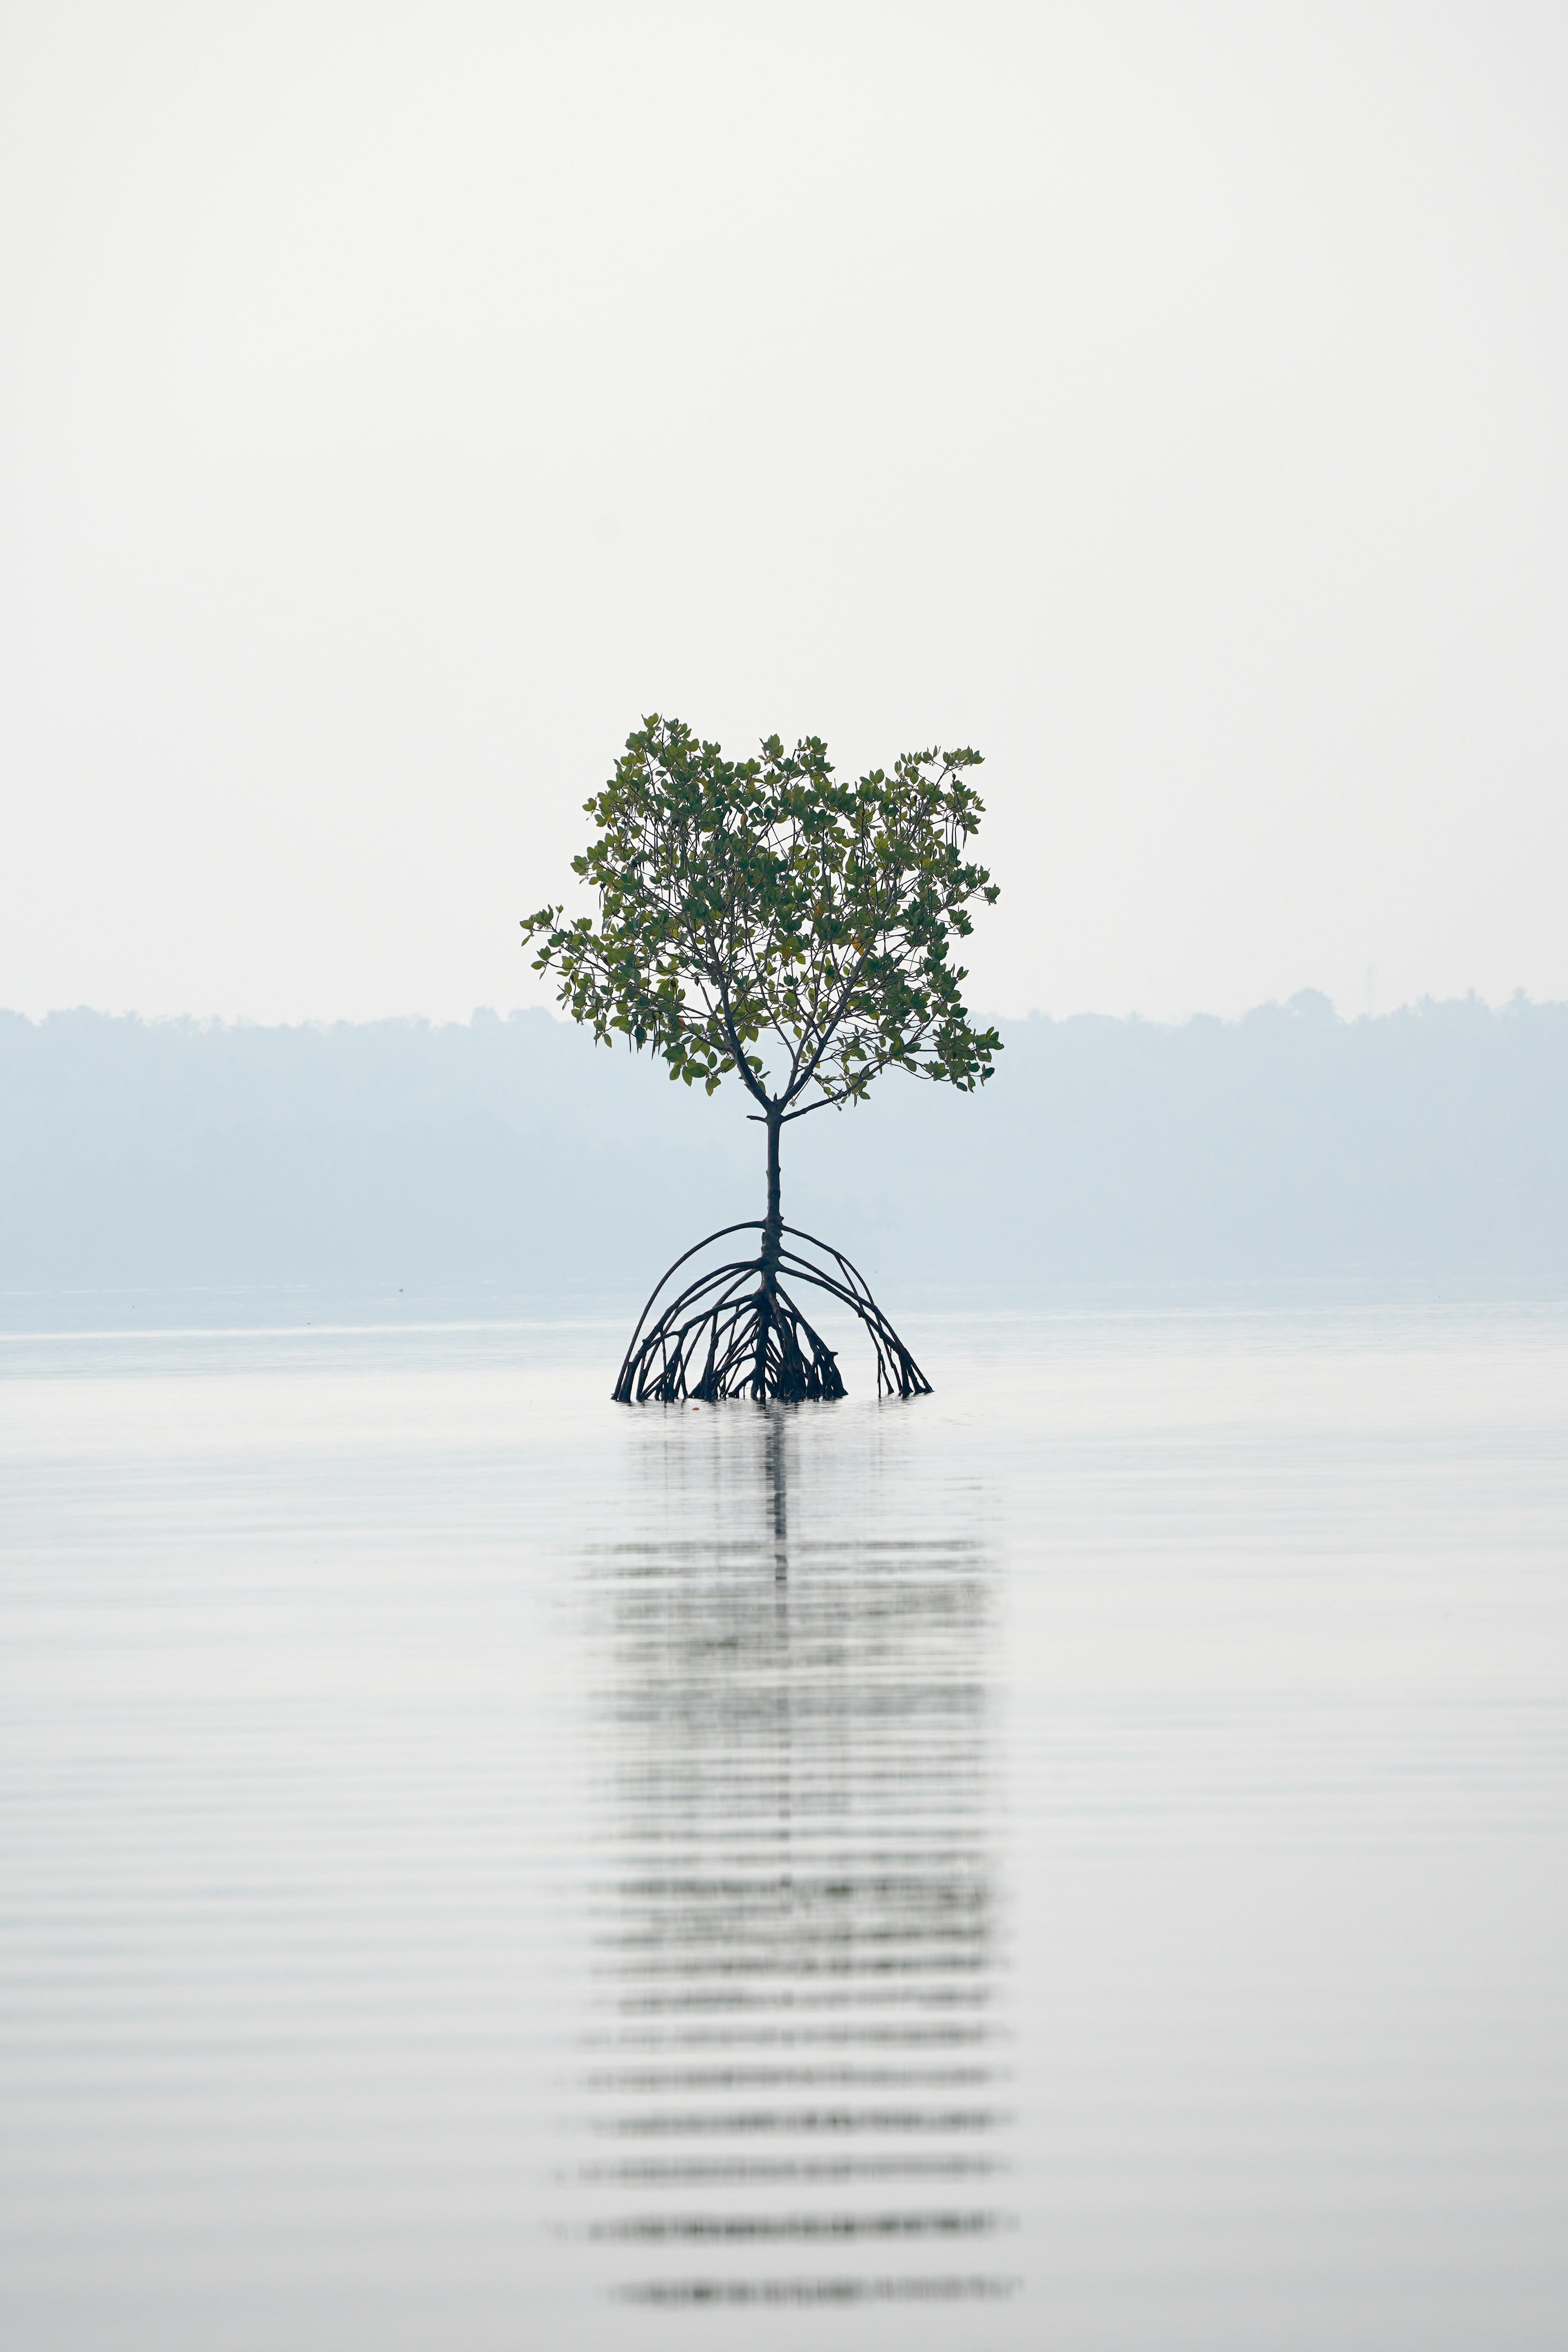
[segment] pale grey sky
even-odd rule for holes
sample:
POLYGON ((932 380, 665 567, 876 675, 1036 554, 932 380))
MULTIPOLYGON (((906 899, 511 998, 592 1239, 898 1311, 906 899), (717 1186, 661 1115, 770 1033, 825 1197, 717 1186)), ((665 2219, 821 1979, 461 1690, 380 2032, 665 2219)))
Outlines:
POLYGON ((973 945, 974 998, 992 1011, 1228 1012, 1315 983, 1349 1013, 1431 991, 1567 997, 1568 703, 1568 12, 1561 6, 658 6, 16 5, 0 16, 0 1004, 325 1018, 539 1002, 515 919, 563 883, 592 792, 642 711, 678 713, 739 751, 765 732, 822 732, 847 771, 929 741, 977 743, 1002 904, 973 945))

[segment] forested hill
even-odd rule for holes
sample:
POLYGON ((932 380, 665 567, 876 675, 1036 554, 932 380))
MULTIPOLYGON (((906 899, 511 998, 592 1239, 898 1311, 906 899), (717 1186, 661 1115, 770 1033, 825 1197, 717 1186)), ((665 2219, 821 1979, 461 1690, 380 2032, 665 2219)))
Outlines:
MULTIPOLYGON (((1231 1024, 1200 1017, 1175 1027, 1097 1017, 1008 1023, 995 1080, 975 1098, 888 1075, 866 1108, 816 1115, 786 1129, 785 1218, 848 1249, 872 1276, 936 1287, 1340 1276, 1534 1289, 1568 1280, 1568 1006, 1448 1002, 1346 1024, 1311 992, 1231 1024)), ((712 1226, 761 1213, 763 1140, 732 1082, 710 1102, 628 1053, 609 1054, 542 1011, 439 1027, 409 1021, 296 1027, 153 1023, 75 1011, 36 1023, 0 1013, 0 1292, 41 1295, 99 1289, 285 1284, 490 1291, 548 1301, 604 1297, 649 1283, 668 1257, 712 1226)))

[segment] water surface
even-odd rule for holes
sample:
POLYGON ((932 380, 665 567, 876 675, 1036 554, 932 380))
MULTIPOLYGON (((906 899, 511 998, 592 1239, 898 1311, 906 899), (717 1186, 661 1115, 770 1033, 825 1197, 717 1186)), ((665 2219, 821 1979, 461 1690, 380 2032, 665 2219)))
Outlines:
POLYGON ((1564 1858, 1568 1849, 1568 1311, 1298 1307, 937 1319, 908 1332, 938 1391, 910 1403, 621 1410, 606 1401, 623 1332, 585 1324, 89 1332, 0 1340, 0 1478, 4 1479, 0 2322, 16 2352, 105 2347, 902 2343, 971 2347, 1556 2346, 1568 2315, 1564 1858))

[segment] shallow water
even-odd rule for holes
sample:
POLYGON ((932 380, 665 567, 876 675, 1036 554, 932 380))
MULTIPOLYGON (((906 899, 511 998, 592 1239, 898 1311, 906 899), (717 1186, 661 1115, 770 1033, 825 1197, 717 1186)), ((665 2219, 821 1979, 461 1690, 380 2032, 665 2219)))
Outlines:
POLYGON ((0 1341, 3 2099, 0 2111, 0 2322, 7 2347, 776 2345, 1555 2347, 1568 2326, 1568 1309, 1292 1309, 1060 1313, 907 1328, 938 1391, 912 1403, 625 1411, 605 1399, 624 1333, 586 1324, 21 1337, 0 1341))

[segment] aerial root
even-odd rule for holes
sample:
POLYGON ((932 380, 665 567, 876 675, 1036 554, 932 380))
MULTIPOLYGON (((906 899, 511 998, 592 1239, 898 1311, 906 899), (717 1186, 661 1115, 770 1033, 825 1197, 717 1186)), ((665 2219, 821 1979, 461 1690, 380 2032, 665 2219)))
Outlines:
POLYGON ((776 1254, 731 1261, 689 1282, 649 1326, 647 1317, 675 1275, 700 1251, 731 1234, 763 1230, 761 1221, 749 1221, 711 1234, 683 1255, 660 1280, 639 1321, 613 1391, 616 1401, 628 1403, 745 1397, 793 1401, 837 1399, 847 1394, 835 1353, 812 1326, 785 1286, 812 1285, 854 1312, 870 1336, 877 1362, 878 1394, 906 1397, 931 1392, 931 1385, 875 1302, 863 1278, 841 1253, 786 1225, 776 1254), (826 1263, 810 1259, 790 1244, 805 1244, 826 1263))

